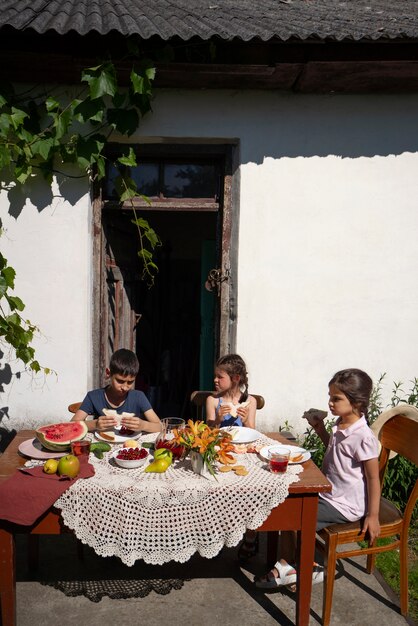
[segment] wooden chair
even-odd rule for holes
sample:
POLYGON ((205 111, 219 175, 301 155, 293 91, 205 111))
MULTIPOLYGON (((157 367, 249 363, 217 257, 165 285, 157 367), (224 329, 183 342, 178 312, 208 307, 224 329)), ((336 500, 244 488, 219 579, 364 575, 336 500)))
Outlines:
MULTIPOLYGON (((400 562, 400 603, 402 615, 407 615, 408 609, 408 532, 412 513, 418 497, 418 481, 417 479, 410 495, 403 516, 391 502, 381 496, 379 519, 381 528, 380 537, 384 538, 393 537, 393 542, 382 546, 368 544, 364 549, 359 546, 338 550, 337 546, 363 541, 368 538, 361 531, 363 519, 357 522, 342 524, 335 524, 318 532, 322 544, 318 546, 325 552, 325 569, 322 624, 326 626, 330 624, 335 569, 337 559, 367 555, 367 572, 371 574, 375 565, 375 554, 399 548, 400 562)), ((404 415, 396 415, 390 419, 383 425, 379 435, 380 442, 382 447, 379 459, 379 470, 380 482, 382 487, 389 456, 391 451, 401 455, 413 463, 418 464, 418 422, 404 415)))
POLYGON ((73 403, 68 406, 68 411, 74 414, 75 414, 80 407, 82 403, 83 402, 75 402, 77 403, 73 403))
MULTIPOLYGON (((196 410, 195 415, 195 419, 204 420, 205 416, 205 411, 206 401, 207 397, 215 393, 214 391, 193 391, 190 398, 191 403, 195 406, 196 410)), ((260 395, 258 395, 251 393, 251 394, 256 400, 256 407, 258 411, 263 408, 265 404, 264 398, 260 395)))

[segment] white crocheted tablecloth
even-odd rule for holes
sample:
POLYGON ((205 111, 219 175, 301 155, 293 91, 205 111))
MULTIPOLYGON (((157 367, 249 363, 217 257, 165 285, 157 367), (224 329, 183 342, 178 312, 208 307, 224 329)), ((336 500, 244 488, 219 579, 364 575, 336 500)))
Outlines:
MULTIPOLYGON (((217 481, 209 480, 193 473, 189 458, 175 462, 164 474, 144 473, 144 467, 128 470, 120 468, 111 458, 114 448, 100 460, 91 453, 90 460, 95 469, 95 476, 86 480, 78 480, 56 501, 55 506, 61 511, 64 522, 82 542, 89 545, 101 556, 118 556, 125 565, 132 566, 139 558, 150 564, 163 564, 171 560, 185 562, 196 552, 205 557, 212 558, 225 546, 232 547, 238 544, 247 528, 256 529, 263 523, 273 509, 287 498, 289 485, 297 480, 302 469, 301 465, 289 465, 286 474, 271 474, 267 464, 255 453, 236 454, 237 462, 250 470, 246 476, 237 476, 235 472, 217 473, 217 481)), ((254 443, 266 445, 278 443, 264 437, 254 443)), ((141 439, 150 441, 156 435, 145 435, 141 439)))

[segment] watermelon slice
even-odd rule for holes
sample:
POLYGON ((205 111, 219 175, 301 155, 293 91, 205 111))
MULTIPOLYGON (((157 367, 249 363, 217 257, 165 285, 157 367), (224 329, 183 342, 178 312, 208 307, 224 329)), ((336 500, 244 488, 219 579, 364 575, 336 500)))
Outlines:
POLYGON ((36 430, 36 436, 42 445, 49 450, 56 451, 65 451, 70 449, 71 442, 83 440, 88 432, 87 424, 83 421, 73 421, 71 422, 59 423, 42 426, 36 430))

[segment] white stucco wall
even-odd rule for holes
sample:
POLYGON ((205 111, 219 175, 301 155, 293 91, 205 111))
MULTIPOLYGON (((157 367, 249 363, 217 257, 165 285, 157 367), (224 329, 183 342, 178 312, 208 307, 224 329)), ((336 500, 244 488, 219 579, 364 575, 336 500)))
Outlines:
MULTIPOLYGON (((240 201, 237 350, 246 358, 250 374, 250 389, 265 396, 266 406, 257 419, 261 430, 276 428, 287 420, 301 430, 300 414, 310 406, 327 407, 327 381, 336 370, 347 367, 363 367, 375 380, 386 371, 386 400, 393 380, 409 381, 418 375, 418 358, 414 346, 418 344, 418 290, 416 286, 418 207, 418 96, 307 96, 269 92, 165 91, 157 93, 153 114, 144 120, 137 138, 142 140, 215 138, 240 141, 240 201)), ((29 381, 16 381, 1 402, 9 404, 11 419, 66 416, 65 407, 89 386, 91 293, 90 206, 85 190, 79 189, 72 207, 61 198, 41 212, 28 203, 17 219, 8 217, 8 203, 2 196, 0 213, 11 241, 2 240, 2 247, 18 274, 16 291, 27 303, 28 316, 40 325, 45 336, 37 343, 39 359, 57 370, 60 375, 39 390, 32 389, 29 381)))
MULTIPOLYGON (((43 183, 24 189, 28 197, 10 204, 5 193, 0 195, 0 215, 5 231, 1 239, 2 252, 16 271, 15 292, 27 305, 22 315, 41 328, 33 343, 37 358, 41 365, 51 368, 54 372, 47 376, 42 375, 18 374, 24 370, 21 362, 9 360, 13 375, 10 384, 5 385, 1 397, 1 407, 9 407, 9 421, 5 416, 3 426, 30 427, 39 423, 63 421, 69 418, 68 404, 80 397, 80 390, 91 385, 90 359, 91 347, 91 222, 90 199, 86 183, 65 181, 61 186, 53 185, 54 200, 45 206, 46 190, 43 183), (71 188, 71 201, 63 198, 69 184, 71 188)), ((2 347, 5 353, 1 361, 3 368, 9 353, 2 347)))

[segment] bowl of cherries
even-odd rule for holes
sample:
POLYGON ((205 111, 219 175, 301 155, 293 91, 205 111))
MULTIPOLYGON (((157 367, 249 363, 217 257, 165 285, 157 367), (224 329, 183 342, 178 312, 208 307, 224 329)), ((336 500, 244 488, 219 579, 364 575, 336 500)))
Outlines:
POLYGON ((149 455, 148 451, 144 448, 140 447, 123 447, 113 452, 112 457, 116 464, 125 469, 132 469, 137 468, 143 465, 146 461, 149 455))

